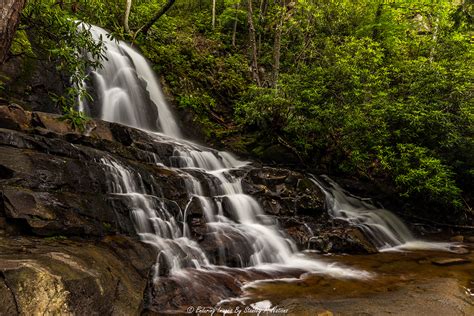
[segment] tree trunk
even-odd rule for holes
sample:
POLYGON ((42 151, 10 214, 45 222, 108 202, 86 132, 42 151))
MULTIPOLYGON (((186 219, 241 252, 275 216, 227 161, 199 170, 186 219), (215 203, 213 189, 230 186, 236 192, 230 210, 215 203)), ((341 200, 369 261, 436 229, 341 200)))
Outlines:
POLYGON ((216 13, 216 0, 212 0, 212 29, 216 28, 215 27, 216 13))
POLYGON ((284 12, 283 10, 280 16, 280 19, 276 27, 275 34, 274 42, 273 57, 273 70, 272 87, 275 88, 277 87, 277 83, 278 79, 280 66, 281 46, 281 40, 283 24, 284 16, 284 12))
POLYGON ((433 31, 432 40, 432 46, 430 50, 430 55, 429 59, 432 63, 434 59, 437 42, 438 37, 439 19, 438 17, 435 17, 434 22, 430 24, 435 25, 433 26, 432 27, 433 31))
MULTIPOLYGON (((236 12, 235 20, 233 25, 232 42, 232 46, 235 47, 236 45, 236 38, 238 18, 238 12, 236 12)), ((238 3, 235 8, 237 11, 240 7, 240 4, 238 3)))
POLYGON ((177 0, 168 0, 164 7, 159 11, 157 13, 148 23, 141 28, 142 31, 145 36, 147 34, 149 30, 158 19, 168 11, 175 2, 177 0))
POLYGON ((0 65, 5 61, 9 51, 15 33, 20 20, 20 15, 23 8, 25 4, 25 0, 0 0, 0 54, 0 65))
POLYGON ((123 24, 125 32, 129 33, 130 31, 128 23, 130 13, 132 2, 132 0, 126 0, 126 6, 124 16, 123 24))
POLYGON ((252 0, 248 0, 248 22, 249 36, 250 44, 252 52, 252 64, 251 62, 252 74, 253 78, 259 87, 260 86, 261 86, 259 75, 258 65, 257 58, 258 53, 257 50, 257 45, 256 40, 255 29, 253 19, 253 17, 252 0))

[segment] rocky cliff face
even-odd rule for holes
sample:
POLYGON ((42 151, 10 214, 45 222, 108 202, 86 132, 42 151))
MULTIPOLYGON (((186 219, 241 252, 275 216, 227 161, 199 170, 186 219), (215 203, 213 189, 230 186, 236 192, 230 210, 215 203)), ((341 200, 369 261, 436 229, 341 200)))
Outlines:
MULTIPOLYGON (((169 161, 174 149, 168 138, 152 138, 145 132, 117 124, 100 121, 89 121, 85 132, 81 133, 74 130, 57 116, 38 112, 28 112, 15 105, 0 106, 0 314, 75 313, 79 314, 100 313, 137 314, 144 310, 159 310, 172 293, 156 287, 152 291, 149 287, 152 266, 158 258, 154 248, 138 240, 131 218, 130 209, 127 200, 118 195, 107 193, 110 186, 101 160, 111 158, 130 166, 139 175, 144 185, 152 191, 160 192, 160 202, 165 203, 177 218, 183 218, 182 211, 188 206, 187 220, 193 237, 210 256, 212 261, 232 266, 232 257, 226 262, 219 262, 217 241, 207 234, 202 210, 191 202, 184 189, 185 183, 181 173, 155 161, 169 161)), ((301 173, 288 170, 252 165, 242 170, 244 190, 258 199, 267 213, 278 219, 281 226, 302 248, 312 247, 321 251, 374 252, 374 247, 358 232, 328 218, 324 205, 324 193, 301 173)), ((230 293, 239 292, 231 288, 230 293)))

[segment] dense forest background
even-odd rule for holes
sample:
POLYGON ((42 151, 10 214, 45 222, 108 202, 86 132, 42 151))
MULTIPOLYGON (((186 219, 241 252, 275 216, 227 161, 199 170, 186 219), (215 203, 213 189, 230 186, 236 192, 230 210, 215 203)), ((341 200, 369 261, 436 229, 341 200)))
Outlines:
POLYGON ((131 1, 101 0, 29 0, 23 9, 9 53, 5 58, 0 84, 1 98, 22 104, 25 94, 34 94, 35 85, 28 85, 31 77, 52 72, 63 78, 61 87, 43 87, 51 110, 63 111, 71 120, 83 119, 73 108, 78 97, 91 98, 81 87, 80 83, 104 56, 101 44, 91 40, 87 29, 78 29, 79 20, 106 28, 115 38, 129 41, 151 61, 166 91, 180 113, 187 113, 208 143, 268 162, 294 164, 315 172, 367 181, 386 188, 411 211, 458 219, 472 218, 473 140, 473 60, 474 12, 472 0, 457 1, 295 0, 135 0, 131 1), (81 58, 86 50, 93 58, 81 58))

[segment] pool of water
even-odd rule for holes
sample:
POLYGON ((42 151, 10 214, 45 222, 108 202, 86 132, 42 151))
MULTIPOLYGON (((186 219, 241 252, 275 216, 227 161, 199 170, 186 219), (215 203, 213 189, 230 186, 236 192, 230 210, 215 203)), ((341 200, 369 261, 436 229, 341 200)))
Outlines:
MULTIPOLYGON (((437 315, 474 315, 474 244, 464 244, 464 253, 452 253, 437 251, 420 251, 386 252, 370 255, 327 255, 322 258, 328 262, 372 272, 372 278, 366 280, 329 278, 321 275, 307 274, 298 279, 293 279, 266 281, 258 281, 248 284, 245 289, 246 305, 263 301, 271 302, 272 306, 288 307, 288 314, 302 315, 329 312, 342 315, 377 315, 394 314, 401 315, 428 314, 433 312, 437 315), (448 259, 458 259, 466 262, 449 265, 438 265, 448 259)), ((322 256, 314 254, 320 261, 322 256)))

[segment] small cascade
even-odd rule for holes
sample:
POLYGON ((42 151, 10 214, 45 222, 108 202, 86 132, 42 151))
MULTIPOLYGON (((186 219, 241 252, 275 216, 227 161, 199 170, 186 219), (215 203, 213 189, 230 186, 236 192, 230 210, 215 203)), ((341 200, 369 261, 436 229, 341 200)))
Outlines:
POLYGON ((132 221, 135 225, 135 229, 141 240, 154 246, 160 251, 160 255, 166 263, 167 267, 171 272, 180 270, 185 267, 191 267, 198 268, 202 265, 209 265, 209 261, 204 253, 199 247, 196 242, 184 236, 183 231, 180 226, 176 215, 170 212, 163 199, 154 195, 147 194, 145 187, 139 175, 128 169, 118 162, 111 158, 107 159, 103 158, 101 162, 105 167, 110 175, 109 188, 110 193, 119 196, 127 201, 131 212, 132 221))
POLYGON ((428 242, 416 239, 406 225, 393 213, 385 209, 378 207, 371 203, 347 194, 341 187, 327 176, 323 176, 321 181, 314 177, 311 180, 323 190, 326 196, 329 213, 335 218, 345 220, 351 225, 359 227, 362 231, 377 248, 380 251, 407 250, 423 249, 428 250, 439 250, 450 251, 453 246, 451 243, 444 243, 428 242))
POLYGON ((296 251, 296 247, 291 240, 280 234, 276 222, 265 215, 263 210, 257 201, 250 196, 243 193, 241 179, 234 177, 231 173, 232 168, 244 167, 246 163, 238 161, 226 152, 217 153, 193 150, 188 151, 180 150, 175 150, 176 157, 172 157, 172 161, 179 161, 181 169, 198 169, 207 173, 208 178, 216 178, 210 182, 218 184, 210 187, 210 197, 203 196, 202 191, 193 179, 194 186, 193 195, 198 198, 204 211, 210 231, 215 235, 219 242, 226 245, 226 250, 222 249, 221 253, 229 252, 238 253, 240 249, 251 249, 248 259, 242 254, 242 266, 253 266, 266 263, 281 263, 288 262, 296 251), (238 239, 234 247, 225 241, 231 241, 236 238, 238 239))

